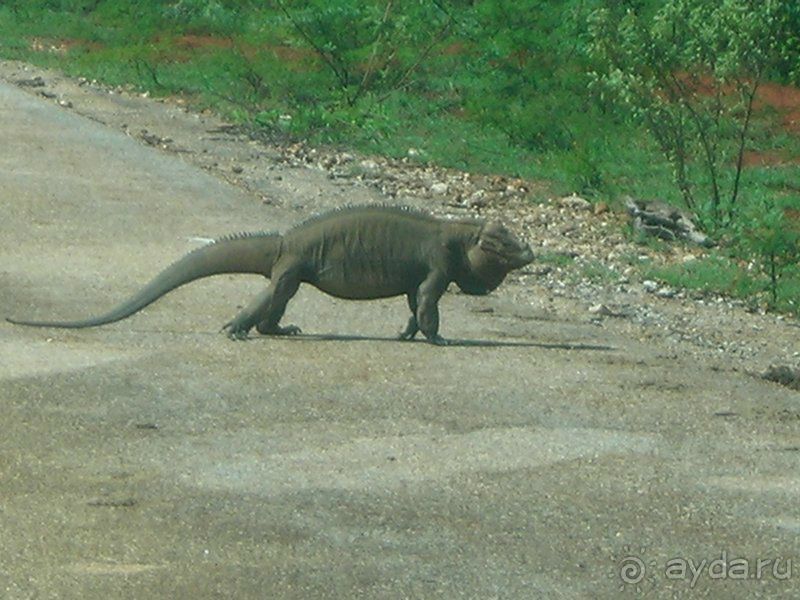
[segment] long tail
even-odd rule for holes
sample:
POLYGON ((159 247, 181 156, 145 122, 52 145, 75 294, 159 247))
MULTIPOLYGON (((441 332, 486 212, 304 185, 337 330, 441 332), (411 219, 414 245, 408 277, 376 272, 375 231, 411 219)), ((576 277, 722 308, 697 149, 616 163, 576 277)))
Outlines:
POLYGON ((137 293, 108 312, 99 316, 73 321, 37 321, 6 319, 10 323, 33 327, 84 328, 97 326, 119 321, 137 312, 176 288, 201 278, 223 273, 254 273, 269 277, 272 267, 277 260, 280 252, 281 235, 273 233, 242 233, 222 238, 191 252, 164 270, 137 293))

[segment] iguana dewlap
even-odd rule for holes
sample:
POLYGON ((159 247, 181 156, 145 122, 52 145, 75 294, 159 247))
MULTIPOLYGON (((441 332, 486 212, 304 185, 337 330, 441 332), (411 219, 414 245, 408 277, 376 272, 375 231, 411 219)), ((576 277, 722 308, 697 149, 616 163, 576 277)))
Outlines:
POLYGON ((496 288, 510 271, 528 264, 534 259, 529 245, 518 240, 501 223, 467 219, 441 219, 413 209, 382 206, 365 206, 338 209, 310 219, 292 228, 282 235, 275 233, 244 233, 225 237, 191 252, 166 269, 132 297, 105 314, 77 321, 32 321, 7 319, 14 324, 40 327, 85 328, 111 323, 130 316, 179 286, 207 276, 226 273, 255 273, 270 278, 270 285, 224 327, 229 337, 242 340, 254 326, 262 334, 290 334, 300 332, 296 326, 279 326, 287 304, 302 283, 307 283, 334 297, 359 300, 365 300, 405 295, 412 314, 400 339, 412 339, 420 330, 430 342, 440 343, 438 301, 452 281, 466 294, 484 295, 496 288))

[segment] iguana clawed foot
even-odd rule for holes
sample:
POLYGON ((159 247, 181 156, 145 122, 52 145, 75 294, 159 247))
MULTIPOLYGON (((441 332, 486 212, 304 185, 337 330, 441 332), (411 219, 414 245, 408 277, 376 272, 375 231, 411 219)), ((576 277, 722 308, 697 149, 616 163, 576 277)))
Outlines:
MULTIPOLYGON (((427 342, 438 346, 446 346, 450 344, 448 340, 438 335, 434 336, 425 338, 427 342)), ((414 339, 416 332, 403 331, 399 334, 397 339, 401 341, 409 341, 414 339)))
POLYGON ((398 335, 398 339, 404 341, 412 340, 416 335, 419 331, 419 327, 417 321, 416 316, 412 314, 405 329, 398 335))
MULTIPOLYGON (((223 326, 222 331, 225 331, 228 338, 235 341, 243 341, 248 339, 249 331, 252 327, 241 324, 234 319, 223 326)), ((298 326, 290 325, 282 327, 278 326, 267 328, 257 324, 256 328, 260 334, 274 336, 287 336, 296 335, 302 332, 298 326)))
POLYGON ((302 331, 298 326, 294 325, 265 327, 260 324, 255 327, 259 333, 263 335, 282 336, 288 336, 300 334, 302 331))
POLYGON ((222 326, 221 331, 225 331, 228 338, 234 341, 245 341, 248 337, 249 331, 252 327, 252 325, 246 325, 235 318, 222 326))
POLYGON ((447 346, 451 343, 448 340, 438 335, 426 338, 428 342, 434 345, 441 346, 447 346))

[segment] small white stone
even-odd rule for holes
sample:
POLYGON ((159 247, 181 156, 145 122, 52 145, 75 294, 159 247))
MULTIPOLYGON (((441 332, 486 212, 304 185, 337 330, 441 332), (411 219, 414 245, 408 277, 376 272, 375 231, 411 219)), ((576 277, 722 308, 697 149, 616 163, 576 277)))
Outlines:
POLYGON ((559 205, 575 210, 587 210, 591 209, 592 205, 590 202, 574 194, 569 196, 561 198, 559 201, 559 205))
POLYGON ((611 316, 613 313, 606 305, 602 304, 598 304, 591 306, 587 311, 592 314, 596 314, 602 316, 611 316))
POLYGON ((432 194, 437 195, 444 195, 448 193, 449 187, 447 183, 442 182, 438 182, 431 185, 430 190, 432 194))
POLYGON ((664 287, 656 290, 656 295, 663 298, 671 298, 676 295, 676 291, 669 287, 664 287))

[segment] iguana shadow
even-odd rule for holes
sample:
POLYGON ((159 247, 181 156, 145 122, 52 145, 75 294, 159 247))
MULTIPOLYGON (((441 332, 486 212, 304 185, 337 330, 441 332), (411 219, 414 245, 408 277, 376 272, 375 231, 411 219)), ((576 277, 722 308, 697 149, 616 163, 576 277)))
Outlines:
MULTIPOLYGON (((576 343, 553 343, 526 341, 500 341, 492 340, 447 338, 446 347, 531 347, 549 349, 594 351, 612 351, 617 349, 613 346, 576 343)), ((307 334, 301 333, 296 335, 286 336, 281 336, 281 339, 298 342, 325 341, 339 341, 360 342, 364 341, 402 343, 427 343, 424 339, 400 340, 396 337, 371 336, 327 333, 323 334, 307 334)), ((253 336, 247 340, 266 340, 273 339, 273 336, 253 336)))

